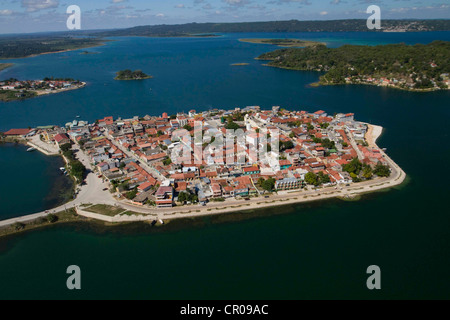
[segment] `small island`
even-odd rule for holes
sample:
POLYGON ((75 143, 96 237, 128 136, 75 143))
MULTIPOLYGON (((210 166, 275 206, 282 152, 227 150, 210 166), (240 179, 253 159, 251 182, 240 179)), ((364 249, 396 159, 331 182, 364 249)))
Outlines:
POLYGON ((427 45, 419 44, 413 45, 395 44, 371 46, 345 45, 338 48, 328 48, 324 45, 320 45, 303 48, 296 48, 282 49, 262 55, 256 59, 271 61, 266 65, 270 66, 294 70, 316 71, 325 73, 314 86, 323 85, 356 84, 363 84, 390 87, 405 90, 423 92, 450 89, 450 41, 435 41, 427 45))
POLYGON ((153 78, 153 76, 150 76, 144 73, 140 70, 132 71, 128 69, 117 72, 116 75, 115 80, 141 80, 153 78))
POLYGON ((313 41, 297 39, 270 39, 260 38, 256 38, 254 39, 239 39, 239 41, 248 43, 261 44, 266 44, 275 45, 279 47, 306 47, 315 46, 320 44, 324 44, 324 43, 313 41))
POLYGON ((23 100, 42 95, 59 93, 84 87, 87 83, 69 78, 51 78, 47 77, 42 80, 26 80, 20 81, 13 78, 6 80, 0 81, 0 101, 7 102, 19 100, 23 100))
POLYGON ((235 63, 231 64, 231 66, 246 66, 250 64, 248 63, 235 63))

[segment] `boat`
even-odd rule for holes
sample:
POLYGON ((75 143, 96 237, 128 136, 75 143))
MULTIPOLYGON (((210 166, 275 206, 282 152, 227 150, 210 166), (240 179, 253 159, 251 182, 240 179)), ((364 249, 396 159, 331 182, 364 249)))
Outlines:
POLYGON ((32 147, 30 148, 29 149, 28 147, 27 152, 32 152, 38 150, 36 148, 32 147))
POLYGON ((164 225, 164 221, 161 219, 159 219, 160 224, 163 225, 164 225))

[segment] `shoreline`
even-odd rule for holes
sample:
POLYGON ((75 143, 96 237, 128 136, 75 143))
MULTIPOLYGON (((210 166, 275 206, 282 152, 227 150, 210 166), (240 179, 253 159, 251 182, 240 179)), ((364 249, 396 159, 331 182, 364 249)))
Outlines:
MULTIPOLYGON (((403 91, 412 92, 425 93, 443 91, 450 90, 450 87, 446 89, 438 89, 434 88, 420 89, 402 88, 397 86, 391 85, 377 85, 379 84, 361 82, 359 83, 323 83, 319 81, 308 84, 308 86, 315 88, 322 86, 330 86, 353 85, 361 85, 385 88, 395 89, 403 91)), ((322 72, 315 70, 303 70, 294 68, 279 66, 274 66, 264 62, 261 66, 281 69, 294 71, 315 72, 322 72)), ((273 60, 262 59, 258 58, 254 58, 255 60, 262 61, 271 61, 273 60)))
MULTIPOLYGON (((17 223, 24 223, 34 221, 47 215, 51 212, 58 212, 63 207, 76 210, 77 214, 86 218, 114 224, 119 224, 133 222, 148 222, 161 220, 163 221, 190 218, 199 218, 214 215, 219 215, 240 212, 252 211, 260 209, 265 209, 282 205, 289 205, 305 203, 331 199, 335 198, 343 200, 353 199, 362 195, 392 188, 403 184, 407 176, 405 172, 383 151, 381 151, 384 157, 389 164, 392 170, 391 176, 387 178, 380 178, 353 184, 349 187, 338 189, 334 187, 323 188, 318 191, 299 190, 291 191, 283 191, 273 195, 269 198, 256 197, 249 201, 243 200, 229 200, 223 203, 211 203, 205 207, 195 206, 187 206, 170 208, 166 209, 146 208, 134 205, 124 201, 119 201, 114 198, 113 202, 102 204, 121 207, 124 211, 130 211, 141 215, 126 215, 108 216, 85 211, 74 200, 57 208, 43 212, 0 221, 0 228, 7 228, 17 223)), ((369 129, 367 133, 367 138, 369 145, 376 146, 376 142, 383 132, 383 127, 369 124, 369 129)), ((96 178, 95 174, 91 174, 91 180, 96 178)))
MULTIPOLYGON (((8 103, 10 102, 23 101, 40 97, 49 95, 58 94, 71 91, 82 89, 86 87, 88 83, 84 82, 80 82, 83 84, 81 85, 76 87, 65 89, 60 89, 49 91, 41 90, 37 90, 27 91, 35 94, 35 95, 31 97, 12 99, 14 100, 0 100, 0 102, 8 103)), ((16 90, 10 90, 13 92, 16 90)))
POLYGON ((26 56, 10 58, 0 58, 0 62, 4 60, 11 60, 22 59, 38 57, 38 56, 52 54, 74 51, 85 49, 99 47, 104 46, 107 44, 104 42, 112 41, 116 41, 114 40, 105 40, 103 39, 99 44, 93 45, 85 46, 78 48, 59 50, 61 51, 45 52, 39 53, 26 56))

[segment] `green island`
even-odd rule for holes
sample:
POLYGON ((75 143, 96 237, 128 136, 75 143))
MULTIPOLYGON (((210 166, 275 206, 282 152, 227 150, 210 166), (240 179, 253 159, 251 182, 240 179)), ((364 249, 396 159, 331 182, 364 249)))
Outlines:
POLYGON ((414 45, 396 44, 370 46, 348 45, 332 49, 322 45, 312 46, 304 48, 296 48, 282 49, 261 55, 256 59, 271 61, 266 65, 287 69, 326 72, 315 85, 364 84, 384 86, 413 91, 429 91, 449 89, 450 81, 449 77, 450 69, 450 41, 435 41, 427 45, 419 44, 414 45))
POLYGON ((116 74, 115 80, 141 80, 153 78, 153 76, 150 76, 144 73, 140 70, 132 71, 128 69, 120 71, 119 70, 116 74))
POLYGON ((253 39, 239 39, 239 41, 248 43, 261 44, 267 44, 276 45, 280 47, 305 47, 318 45, 323 43, 312 41, 297 39, 273 39, 259 38, 255 38, 253 39))
POLYGON ((248 63, 235 63, 231 64, 231 66, 246 66, 250 64, 248 63))
POLYGON ((52 53, 75 50, 103 45, 107 40, 96 38, 77 38, 66 36, 53 35, 47 36, 25 35, 26 36, 12 37, 4 37, 0 39, 0 59, 23 58, 48 53, 52 53))

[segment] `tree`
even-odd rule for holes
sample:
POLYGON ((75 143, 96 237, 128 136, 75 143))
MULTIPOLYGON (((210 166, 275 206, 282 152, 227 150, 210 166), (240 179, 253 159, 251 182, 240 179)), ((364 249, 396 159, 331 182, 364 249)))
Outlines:
POLYGON ((231 121, 233 120, 229 121, 225 127, 227 129, 232 130, 236 130, 240 128, 240 126, 233 121, 231 121))
POLYGON ((270 192, 274 190, 275 185, 276 181, 274 178, 270 178, 266 180, 262 183, 262 188, 265 190, 270 192))
POLYGON ((126 193, 125 197, 130 200, 133 200, 137 195, 137 189, 135 189, 131 191, 126 193))
POLYGON ((193 130, 192 126, 191 126, 188 124, 183 127, 183 128, 188 131, 189 131, 189 132, 193 130))
POLYGON ((374 174, 380 177, 389 177, 391 173, 389 167, 384 165, 380 162, 379 161, 375 168, 373 172, 374 172, 374 174))
POLYGON ((329 175, 324 174, 323 172, 319 172, 317 177, 318 179, 318 184, 326 184, 331 182, 331 180, 329 176, 329 175))
POLYGON ((305 175, 305 181, 308 185, 312 185, 317 186, 319 183, 317 175, 312 172, 310 172, 305 175))
POLYGON ((164 165, 167 166, 173 163, 172 162, 172 161, 169 157, 167 160, 166 158, 163 162, 164 165))
POLYGON ((358 176, 362 168, 362 164, 359 160, 358 158, 353 158, 351 162, 342 166, 343 170, 344 171, 350 173, 350 174, 353 173, 358 176))
POLYGON ((61 145, 60 148, 63 153, 69 151, 71 148, 71 144, 69 143, 63 145, 61 145))
POLYGON ((50 223, 54 223, 58 221, 58 217, 57 216, 53 214, 49 214, 48 216, 47 214, 47 221, 50 223))
POLYGON ((71 161, 70 165, 71 169, 70 171, 73 177, 77 179, 79 182, 83 180, 85 171, 86 171, 86 167, 79 161, 77 160, 73 160, 75 161, 71 161))
POLYGON ((373 176, 373 172, 372 168, 369 165, 365 165, 362 172, 362 175, 365 179, 370 180, 373 176))

